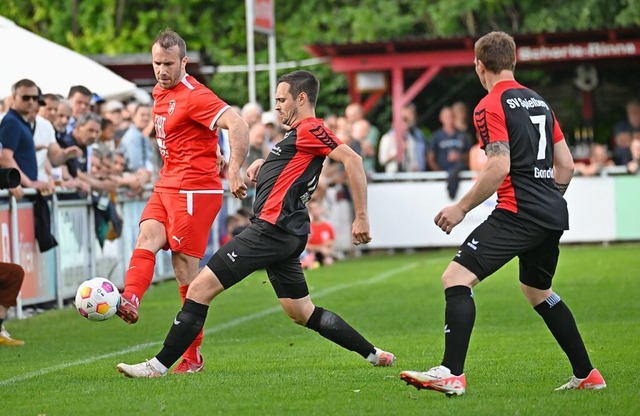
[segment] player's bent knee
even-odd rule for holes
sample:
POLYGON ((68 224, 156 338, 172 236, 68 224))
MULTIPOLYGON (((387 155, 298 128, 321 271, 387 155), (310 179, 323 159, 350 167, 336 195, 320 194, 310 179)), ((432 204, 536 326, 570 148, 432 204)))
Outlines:
POLYGON ((196 302, 208 305, 212 300, 216 296, 224 290, 224 288, 214 273, 206 266, 198 275, 194 281, 190 284, 187 293, 187 298, 191 299, 196 302))

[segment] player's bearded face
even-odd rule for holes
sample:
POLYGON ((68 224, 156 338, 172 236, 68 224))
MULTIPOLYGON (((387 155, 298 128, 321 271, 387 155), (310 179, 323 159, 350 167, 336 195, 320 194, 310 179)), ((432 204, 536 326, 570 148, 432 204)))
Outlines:
POLYGON ((184 65, 183 60, 180 59, 179 49, 177 46, 166 49, 157 44, 154 44, 152 50, 152 58, 154 71, 157 81, 163 89, 169 89, 175 86, 182 78, 184 65))

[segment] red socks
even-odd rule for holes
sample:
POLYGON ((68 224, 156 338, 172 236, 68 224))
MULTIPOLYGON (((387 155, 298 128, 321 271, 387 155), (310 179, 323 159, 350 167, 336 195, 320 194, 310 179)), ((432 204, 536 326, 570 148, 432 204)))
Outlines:
POLYGON ((149 250, 145 249, 134 249, 130 260, 130 264, 125 276, 125 285, 123 295, 134 303, 136 307, 139 307, 139 303, 152 281, 154 273, 156 258, 155 254, 149 250))
MULTIPOLYGON (((188 348, 183 355, 183 357, 192 362, 201 363, 202 361, 202 357, 200 354, 200 347, 202 343, 203 335, 203 330, 201 330, 196 337, 192 344, 188 348)), ((189 285, 182 285, 184 286, 179 286, 179 290, 183 305, 184 304, 189 285)))

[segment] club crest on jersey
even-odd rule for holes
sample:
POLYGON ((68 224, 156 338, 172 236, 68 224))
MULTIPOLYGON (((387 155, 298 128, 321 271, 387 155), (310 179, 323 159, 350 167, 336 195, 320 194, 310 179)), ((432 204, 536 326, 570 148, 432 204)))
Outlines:
POLYGON ((176 102, 175 100, 171 100, 169 103, 168 113, 169 115, 173 114, 174 111, 176 106, 176 102))

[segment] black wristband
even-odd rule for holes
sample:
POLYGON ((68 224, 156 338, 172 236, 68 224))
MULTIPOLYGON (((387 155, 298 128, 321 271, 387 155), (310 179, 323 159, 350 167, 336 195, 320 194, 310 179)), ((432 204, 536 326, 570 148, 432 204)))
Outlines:
POLYGON ((564 196, 565 193, 569 185, 568 183, 566 184, 561 184, 556 182, 555 184, 560 193, 564 196))

